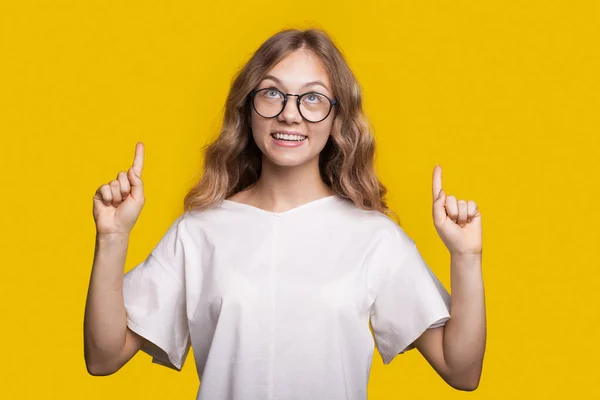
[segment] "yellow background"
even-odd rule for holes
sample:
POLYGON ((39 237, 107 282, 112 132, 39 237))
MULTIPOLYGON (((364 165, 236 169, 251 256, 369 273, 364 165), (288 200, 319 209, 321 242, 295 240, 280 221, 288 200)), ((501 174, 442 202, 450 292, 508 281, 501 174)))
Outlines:
POLYGON ((83 355, 83 314, 94 250, 93 193, 131 165, 137 140, 147 145, 144 175, 147 203, 132 234, 126 271, 143 260, 182 209, 183 196, 200 175, 201 147, 213 138, 219 126, 222 108, 233 74, 268 36, 283 28, 316 26, 326 29, 338 43, 363 86, 366 109, 374 124, 378 143, 377 168, 390 193, 390 204, 436 274, 449 287, 449 256, 433 226, 431 216, 431 176, 435 163, 442 165, 445 192, 477 202, 483 215, 484 247, 483 263, 488 315, 488 343, 481 385, 473 394, 456 391, 444 383, 416 350, 399 356, 387 367, 375 353, 368 399, 507 399, 600 399, 598 380, 600 320, 598 293, 600 204, 599 177, 600 10, 597 1, 374 2, 270 1, 203 2, 199 1, 4 1, 0 6, 0 165, 2 188, 0 199, 2 259, 0 273, 2 351, 0 397, 8 399, 193 399, 199 385, 191 352, 181 373, 150 363, 150 357, 139 352, 120 372, 104 378, 87 375, 83 355))

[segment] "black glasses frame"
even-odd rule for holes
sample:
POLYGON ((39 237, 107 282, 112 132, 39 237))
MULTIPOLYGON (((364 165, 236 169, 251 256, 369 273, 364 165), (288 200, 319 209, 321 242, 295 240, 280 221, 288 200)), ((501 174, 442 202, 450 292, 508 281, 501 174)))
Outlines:
POLYGON ((320 122, 324 120, 328 117, 332 110, 333 106, 337 104, 337 101, 332 99, 325 95, 321 93, 314 91, 307 92, 302 94, 297 94, 285 93, 278 89, 271 87, 270 88, 256 89, 250 92, 249 97, 251 100, 252 107, 257 114, 264 118, 274 118, 281 114, 285 108, 289 96, 297 96, 297 104, 298 110, 303 119, 308 122, 315 123, 320 122), (303 115, 300 107, 301 103, 303 97, 310 94, 317 94, 324 97, 328 100, 330 104, 330 108, 325 117, 320 120, 314 121, 308 119, 303 115), (264 116, 257 111, 254 101, 256 94, 262 91, 268 91, 276 91, 280 93, 284 98, 280 112, 275 115, 271 117, 264 116))

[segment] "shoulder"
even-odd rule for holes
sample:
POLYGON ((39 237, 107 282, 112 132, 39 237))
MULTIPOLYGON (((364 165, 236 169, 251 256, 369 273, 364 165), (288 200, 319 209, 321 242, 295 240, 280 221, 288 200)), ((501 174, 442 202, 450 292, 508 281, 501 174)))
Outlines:
POLYGON ((348 224, 353 225, 354 227, 375 240, 387 239, 405 240, 412 241, 401 226, 389 216, 376 210, 366 210, 358 207, 348 200, 344 200, 339 207, 340 214, 348 224))
POLYGON ((358 207, 348 200, 346 200, 337 207, 335 224, 331 229, 335 231, 334 235, 340 243, 352 248, 358 257, 386 276, 394 269, 398 262, 412 252, 416 243, 402 227, 387 215, 375 210, 365 210, 358 207))
POLYGON ((178 218, 184 226, 188 226, 203 225, 209 224, 213 221, 219 220, 223 218, 226 214, 222 207, 222 200, 209 207, 198 210, 196 209, 188 210, 182 213, 178 218))
POLYGON ((229 207, 224 207, 222 202, 218 202, 208 208, 197 210, 187 210, 179 215, 174 225, 177 225, 177 229, 185 236, 196 242, 202 238, 210 238, 226 236, 228 232, 231 233, 231 229, 234 225, 238 231, 248 227, 249 223, 245 223, 245 217, 243 213, 237 212, 229 207))

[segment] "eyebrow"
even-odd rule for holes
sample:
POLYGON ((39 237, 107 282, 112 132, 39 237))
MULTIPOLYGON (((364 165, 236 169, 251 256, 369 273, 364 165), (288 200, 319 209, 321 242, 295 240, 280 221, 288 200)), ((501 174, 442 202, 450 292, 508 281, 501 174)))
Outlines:
MULTIPOLYGON (((319 80, 315 80, 317 81, 312 81, 305 84, 300 88, 303 88, 309 86, 316 85, 320 85, 324 87, 325 89, 329 90, 329 88, 321 81, 319 80)), ((272 80, 281 85, 284 86, 281 80, 280 81, 277 77, 270 75, 268 75, 263 78, 263 80, 269 79, 272 80)))

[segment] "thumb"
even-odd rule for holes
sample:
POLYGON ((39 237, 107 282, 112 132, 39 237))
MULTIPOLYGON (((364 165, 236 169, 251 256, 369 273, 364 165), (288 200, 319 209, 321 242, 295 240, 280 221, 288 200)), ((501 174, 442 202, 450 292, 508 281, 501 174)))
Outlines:
POLYGON ((128 176, 131 186, 131 192, 132 196, 136 199, 139 199, 143 197, 143 183, 141 179, 136 173, 133 167, 130 167, 128 171, 128 176))
POLYGON ((433 204, 433 215, 434 225, 438 226, 442 224, 445 220, 447 216, 445 206, 446 196, 445 192, 441 189, 437 198, 433 204))

